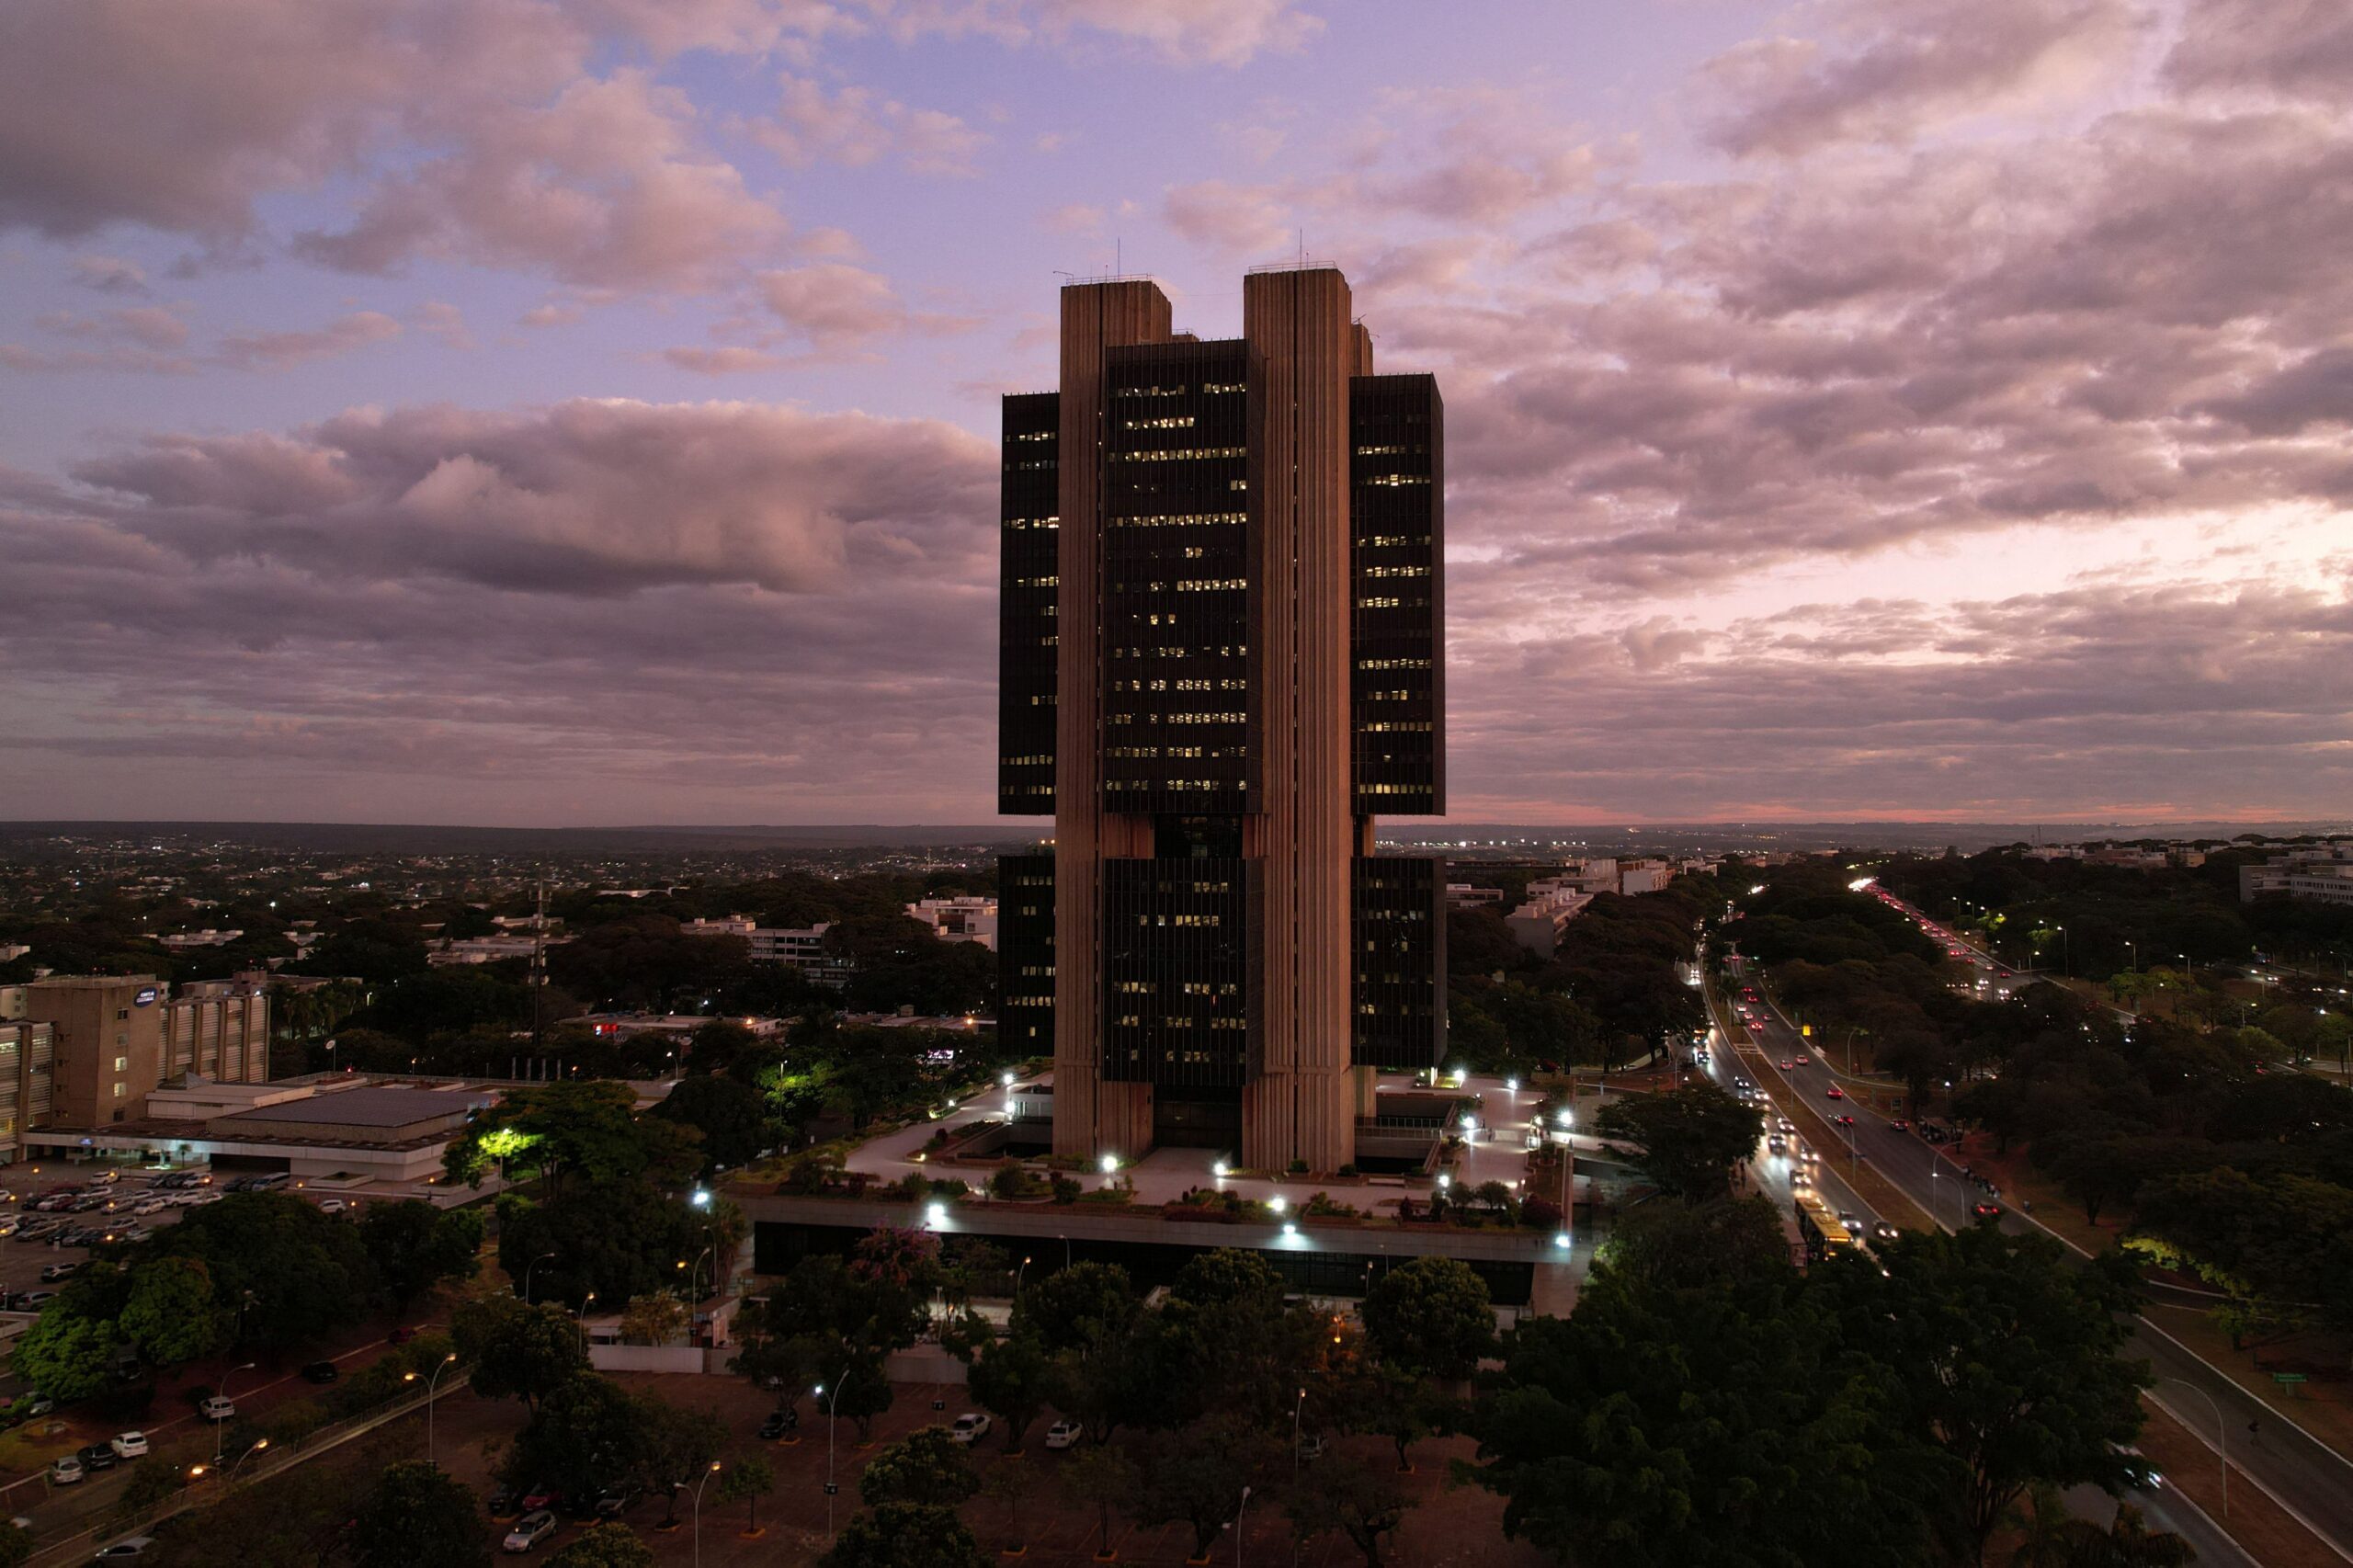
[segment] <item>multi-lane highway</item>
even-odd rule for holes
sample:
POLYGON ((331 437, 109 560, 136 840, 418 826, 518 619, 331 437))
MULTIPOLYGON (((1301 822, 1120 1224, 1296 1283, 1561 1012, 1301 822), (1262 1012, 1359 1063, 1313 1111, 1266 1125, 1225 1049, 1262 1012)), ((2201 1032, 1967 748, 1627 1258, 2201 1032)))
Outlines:
MULTIPOLYGON (((2132 1352, 2150 1360, 2157 1382, 2151 1395, 2211 1448, 2217 1437, 2217 1414, 2228 1436, 2232 1464, 2349 1562, 2353 1562, 2353 1464, 2295 1425, 2291 1414, 2257 1400, 2146 1318, 2138 1318, 2132 1352)), ((1847 1090, 1865 1085, 1845 1077, 1779 1011, 1761 986, 1747 1026, 1760 1048, 1751 1074, 1775 1097, 1803 1098, 1828 1116, 1852 1115, 1854 1125, 1841 1130, 1850 1148, 1823 1151, 1824 1166, 1851 1152, 1947 1230, 1973 1221, 1975 1205, 1988 1197, 1968 1180, 1960 1163, 1847 1090), (1829 1098, 1834 1085, 1843 1097, 1829 1098)), ((1992 1221, 2013 1233, 2048 1232, 2002 1194, 1992 1221)), ((1891 902, 1935 935, 1944 935, 1922 915, 1891 897, 1891 902)), ((2001 968, 1979 954, 1974 960, 1997 971, 2001 968)), ((2165 1526, 2190 1536, 2192 1530, 2177 1522, 2165 1526)))

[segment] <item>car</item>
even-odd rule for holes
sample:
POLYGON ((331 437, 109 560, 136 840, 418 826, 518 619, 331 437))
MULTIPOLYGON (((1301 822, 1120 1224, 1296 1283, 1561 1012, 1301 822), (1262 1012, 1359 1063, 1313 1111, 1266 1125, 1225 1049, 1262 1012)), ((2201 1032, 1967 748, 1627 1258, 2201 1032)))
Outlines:
POLYGON ((109 1444, 87 1444, 76 1452, 86 1472, 94 1473, 113 1468, 119 1461, 109 1444))
POLYGON ((205 1420, 217 1423, 233 1418, 237 1412, 233 1401, 217 1394, 204 1398, 199 1405, 199 1412, 205 1420))
POLYGON ((0 1220, 0 1239, 15 1234, 20 1228, 23 1222, 13 1217, 0 1220))
POLYGON ((1891 1123, 1892 1129, 1902 1133, 1911 1131, 1911 1123, 1905 1119, 1894 1119, 1891 1123))
POLYGON ((551 1510, 560 1499, 560 1491, 551 1484, 541 1483, 525 1490, 519 1500, 520 1505, 527 1513, 551 1510))
POLYGON ((312 1384, 323 1385, 335 1383, 339 1378, 339 1369, 333 1360, 322 1360, 308 1364, 301 1369, 301 1376, 312 1384))
POLYGON ((1842 1210, 1838 1213, 1839 1223, 1851 1233, 1859 1232, 1862 1228, 1862 1222, 1858 1215, 1851 1211, 1842 1210))
POLYGON ((1079 1423, 1066 1418, 1055 1421, 1047 1429, 1044 1439, 1045 1447, 1050 1450, 1063 1450, 1076 1447, 1083 1434, 1083 1428, 1079 1423))
POLYGON ((517 1519, 503 1540, 502 1550, 510 1553, 529 1552, 553 1534, 558 1528, 558 1520, 553 1513, 542 1508, 526 1514, 517 1519))
POLYGON ((1807 1190, 1813 1187, 1813 1180, 1811 1173, 1802 1164, 1792 1167, 1790 1173, 1790 1181, 1793 1190, 1807 1190))
POLYGON ((164 1211, 173 1205, 167 1198, 156 1197, 144 1199, 134 1205, 131 1211, 134 1217, 145 1217, 164 1211))
POLYGON ((43 1241, 60 1228, 60 1221, 43 1218, 22 1225, 16 1232, 15 1239, 21 1244, 31 1244, 43 1241))
POLYGON ((1779 1062, 1779 1068, 1785 1072, 1793 1071, 1797 1064, 1793 1059, 1785 1059, 1779 1062))
POLYGON ((143 1457, 150 1451, 148 1439, 142 1431, 132 1430, 119 1433, 111 1439, 109 1446, 118 1458, 127 1460, 143 1457))
POLYGON ((39 1312, 47 1301, 56 1299, 59 1293, 54 1290, 40 1290, 26 1293, 23 1298, 23 1311, 39 1312))
POLYGON ((1793 1122, 1786 1117, 1779 1117, 1776 1119, 1777 1130, 1785 1134, 1792 1133, 1796 1131, 1793 1122))
POLYGON ((798 1423, 797 1411, 780 1409, 771 1413, 763 1421, 757 1431, 758 1437, 763 1440, 779 1440, 796 1428, 798 1423))
POLYGON ((1833 1119, 1836 1124, 1844 1127, 1852 1127, 1856 1125, 1856 1119, 1850 1114, 1842 1114, 1833 1119))
POLYGON ((53 1399, 36 1389, 28 1391, 16 1408, 28 1417, 36 1417, 51 1413, 57 1407, 53 1399))
POLYGON ((641 1494, 634 1487, 621 1486, 604 1489, 596 1498, 591 1508, 592 1517, 601 1519, 617 1519, 638 1502, 641 1494))
POLYGON ((131 1560, 143 1556, 156 1544, 155 1537, 142 1536, 131 1537, 102 1549, 96 1553, 94 1562, 108 1562, 131 1560))
POLYGON ((485 1500, 486 1510, 494 1520, 514 1517, 520 1512, 518 1493, 512 1487, 500 1485, 485 1500))
POLYGON ((1836 1100, 1845 1098, 1844 1090, 1838 1085, 1833 1083, 1825 1090, 1826 1097, 1836 1100))
POLYGON ((1777 1132, 1768 1136, 1767 1141, 1768 1152, 1775 1154, 1785 1154, 1788 1151, 1788 1144, 1785 1137, 1777 1132))
POLYGON ((1812 1060, 1809 1053, 1801 1052, 1794 1059, 1797 1064, 1802 1067, 1811 1064, 1812 1060))
POLYGON ((74 1454, 63 1455, 51 1463, 49 1473, 51 1483, 57 1485, 78 1484, 85 1479, 85 1469, 81 1460, 74 1454))
POLYGON ((98 1174, 92 1179, 97 1184, 105 1186, 113 1186, 120 1180, 121 1173, 118 1170, 108 1169, 98 1174))
POLYGON ((1820 1157, 1818 1153, 1811 1144, 1802 1141, 1798 1146, 1799 1157, 1801 1161, 1810 1164, 1818 1162, 1820 1157))
POLYGON ((993 1424, 990 1416, 982 1413, 969 1412, 958 1415, 951 1426, 949 1435, 957 1442, 969 1445, 975 1443, 990 1430, 993 1424))
POLYGON ((328 1198, 320 1200, 317 1206, 321 1214, 335 1215, 343 1213, 348 1206, 343 1199, 328 1198))
POLYGON ((224 1195, 218 1191, 207 1191, 198 1195, 193 1199, 190 1206, 204 1206, 221 1201, 224 1195))
POLYGON ((43 1283, 53 1283, 70 1277, 82 1266, 76 1261, 62 1261, 46 1266, 40 1270, 40 1278, 43 1283))
POLYGON ((1972 1205, 1972 1214, 1982 1220, 1998 1219, 2004 1211, 2001 1204, 1989 1200, 1981 1200, 1972 1205))
POLYGON ((1873 1237, 1876 1242, 1883 1243, 1893 1242, 1899 1238, 1901 1233, 1895 1225, 1884 1221, 1875 1221, 1872 1230, 1873 1237))

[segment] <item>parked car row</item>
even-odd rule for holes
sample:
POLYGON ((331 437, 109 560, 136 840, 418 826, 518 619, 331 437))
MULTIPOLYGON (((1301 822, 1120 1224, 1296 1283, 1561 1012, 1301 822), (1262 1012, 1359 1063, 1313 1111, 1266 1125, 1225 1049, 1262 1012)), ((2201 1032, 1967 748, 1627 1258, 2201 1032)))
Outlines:
POLYGON ((88 1445, 71 1454, 62 1456, 51 1465, 50 1479, 54 1485, 78 1484, 91 1474, 113 1468, 116 1464, 147 1456, 150 1451, 149 1441, 142 1431, 132 1430, 119 1433, 107 1442, 88 1445))

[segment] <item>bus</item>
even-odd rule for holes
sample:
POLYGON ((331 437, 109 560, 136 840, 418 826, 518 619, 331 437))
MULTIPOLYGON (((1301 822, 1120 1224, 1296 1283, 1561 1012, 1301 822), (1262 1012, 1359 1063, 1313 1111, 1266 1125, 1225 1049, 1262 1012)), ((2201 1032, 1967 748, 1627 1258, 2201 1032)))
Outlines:
POLYGON ((1799 1232, 1808 1263, 1820 1262, 1831 1250, 1851 1248, 1857 1244, 1856 1238, 1814 1192, 1807 1190, 1797 1193, 1794 1205, 1799 1232))

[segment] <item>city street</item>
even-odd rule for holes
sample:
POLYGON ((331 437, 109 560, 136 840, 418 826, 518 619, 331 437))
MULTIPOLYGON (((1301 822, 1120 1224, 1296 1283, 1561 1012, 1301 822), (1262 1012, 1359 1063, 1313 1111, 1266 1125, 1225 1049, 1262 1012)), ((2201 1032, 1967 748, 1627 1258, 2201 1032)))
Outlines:
MULTIPOLYGON (((2258 1423, 2262 1436, 2257 1445, 2233 1444, 2233 1465, 2348 1561, 2353 1562, 2353 1465, 2296 1425, 2290 1412, 2256 1399, 2144 1317, 2136 1321, 2133 1352, 2148 1358, 2158 1382, 2153 1396, 2203 1438, 2217 1425, 2209 1400, 2234 1437, 2258 1423)), ((1855 1153, 1948 1230, 1971 1221, 1971 1206, 1982 1196, 1950 1155, 1911 1132, 1895 1130, 1892 1114, 1874 1108, 1870 1094, 1851 1093, 1836 1103, 1826 1098, 1831 1085, 1865 1087, 1865 1081, 1847 1079, 1831 1067, 1815 1042, 1805 1040, 1768 997, 1755 1011, 1765 1074, 1755 1074, 1761 1085, 1784 1079, 1791 1094, 1857 1118, 1848 1141, 1855 1153), (1779 1062, 1810 1053, 1813 1062, 1783 1072, 1779 1062)), ((1997 1224, 2012 1233, 2054 1233, 2019 1211, 2006 1193, 1997 1224)), ((1932 935, 1941 930, 1896 901, 1932 935)), ((2083 1249, 2057 1237, 2080 1255, 2083 1249)))

